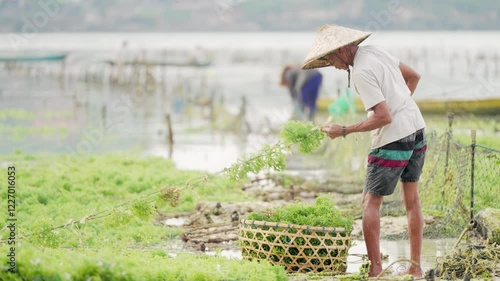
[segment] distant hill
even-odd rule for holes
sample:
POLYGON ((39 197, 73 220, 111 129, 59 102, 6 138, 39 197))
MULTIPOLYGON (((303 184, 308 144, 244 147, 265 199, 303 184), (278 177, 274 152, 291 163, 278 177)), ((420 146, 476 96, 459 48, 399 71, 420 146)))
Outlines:
POLYGON ((39 32, 109 31, 146 32, 180 31, 309 31, 325 23, 334 23, 369 30, 500 30, 500 9, 499 0, 386 0, 315 0, 311 1, 299 0, 0 0, 0 32, 22 32, 26 33, 39 32))

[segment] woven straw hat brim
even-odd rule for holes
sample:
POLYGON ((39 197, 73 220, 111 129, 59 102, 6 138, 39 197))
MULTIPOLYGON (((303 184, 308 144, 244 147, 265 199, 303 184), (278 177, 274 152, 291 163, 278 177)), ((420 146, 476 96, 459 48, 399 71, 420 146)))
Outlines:
POLYGON ((319 30, 312 46, 302 66, 302 69, 310 69, 330 66, 330 63, 322 58, 331 53, 332 53, 341 48, 352 43, 358 45, 371 35, 371 32, 366 32, 335 25, 324 25, 319 30))

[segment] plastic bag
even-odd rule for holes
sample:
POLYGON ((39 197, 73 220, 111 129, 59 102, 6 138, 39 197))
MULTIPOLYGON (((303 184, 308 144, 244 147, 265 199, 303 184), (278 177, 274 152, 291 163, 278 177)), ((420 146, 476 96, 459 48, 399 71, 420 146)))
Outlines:
POLYGON ((346 88, 345 92, 341 95, 333 102, 328 106, 328 111, 331 116, 338 117, 342 117, 349 113, 354 113, 355 111, 354 101, 349 88, 346 88))

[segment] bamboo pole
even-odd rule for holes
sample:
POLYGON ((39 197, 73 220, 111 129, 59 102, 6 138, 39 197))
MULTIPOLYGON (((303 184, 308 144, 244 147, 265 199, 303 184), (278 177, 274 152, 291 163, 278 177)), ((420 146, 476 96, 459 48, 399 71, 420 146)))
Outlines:
POLYGON ((447 144, 446 152, 445 165, 444 173, 445 177, 448 169, 449 161, 450 148, 450 144, 452 133, 452 128, 454 116, 454 114, 450 112, 449 114, 448 112, 448 125, 447 144))
POLYGON ((475 160, 475 156, 476 136, 476 130, 471 130, 471 138, 472 142, 471 147, 471 186, 470 193, 471 197, 470 206, 470 216, 471 222, 474 218, 474 178, 475 160))
POLYGON ((171 159, 173 151, 173 146, 174 142, 172 126, 171 122, 171 118, 170 114, 166 114, 165 118, 167 127, 167 133, 168 153, 168 158, 171 159))

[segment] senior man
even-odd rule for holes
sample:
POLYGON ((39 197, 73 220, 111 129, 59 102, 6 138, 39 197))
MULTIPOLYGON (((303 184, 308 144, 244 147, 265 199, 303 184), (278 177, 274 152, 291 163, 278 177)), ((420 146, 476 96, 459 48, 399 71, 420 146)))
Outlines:
POLYGON ((347 71, 349 82, 352 66, 352 80, 368 114, 367 119, 351 125, 326 124, 322 129, 330 138, 345 137, 351 133, 371 131, 371 149, 369 153, 366 178, 363 196, 363 233, 370 263, 369 276, 377 276, 382 270, 379 240, 380 240, 380 208, 384 197, 392 194, 399 180, 402 184, 402 195, 407 213, 410 248, 410 258, 413 262, 405 273, 422 278, 420 263, 424 223, 418 191, 418 182, 424 162, 426 146, 424 131, 425 123, 419 108, 411 97, 416 89, 420 77, 418 73, 387 52, 375 46, 357 46, 372 34, 370 33, 334 25, 324 25, 318 32, 317 36, 302 68, 307 69, 330 66, 347 71))

